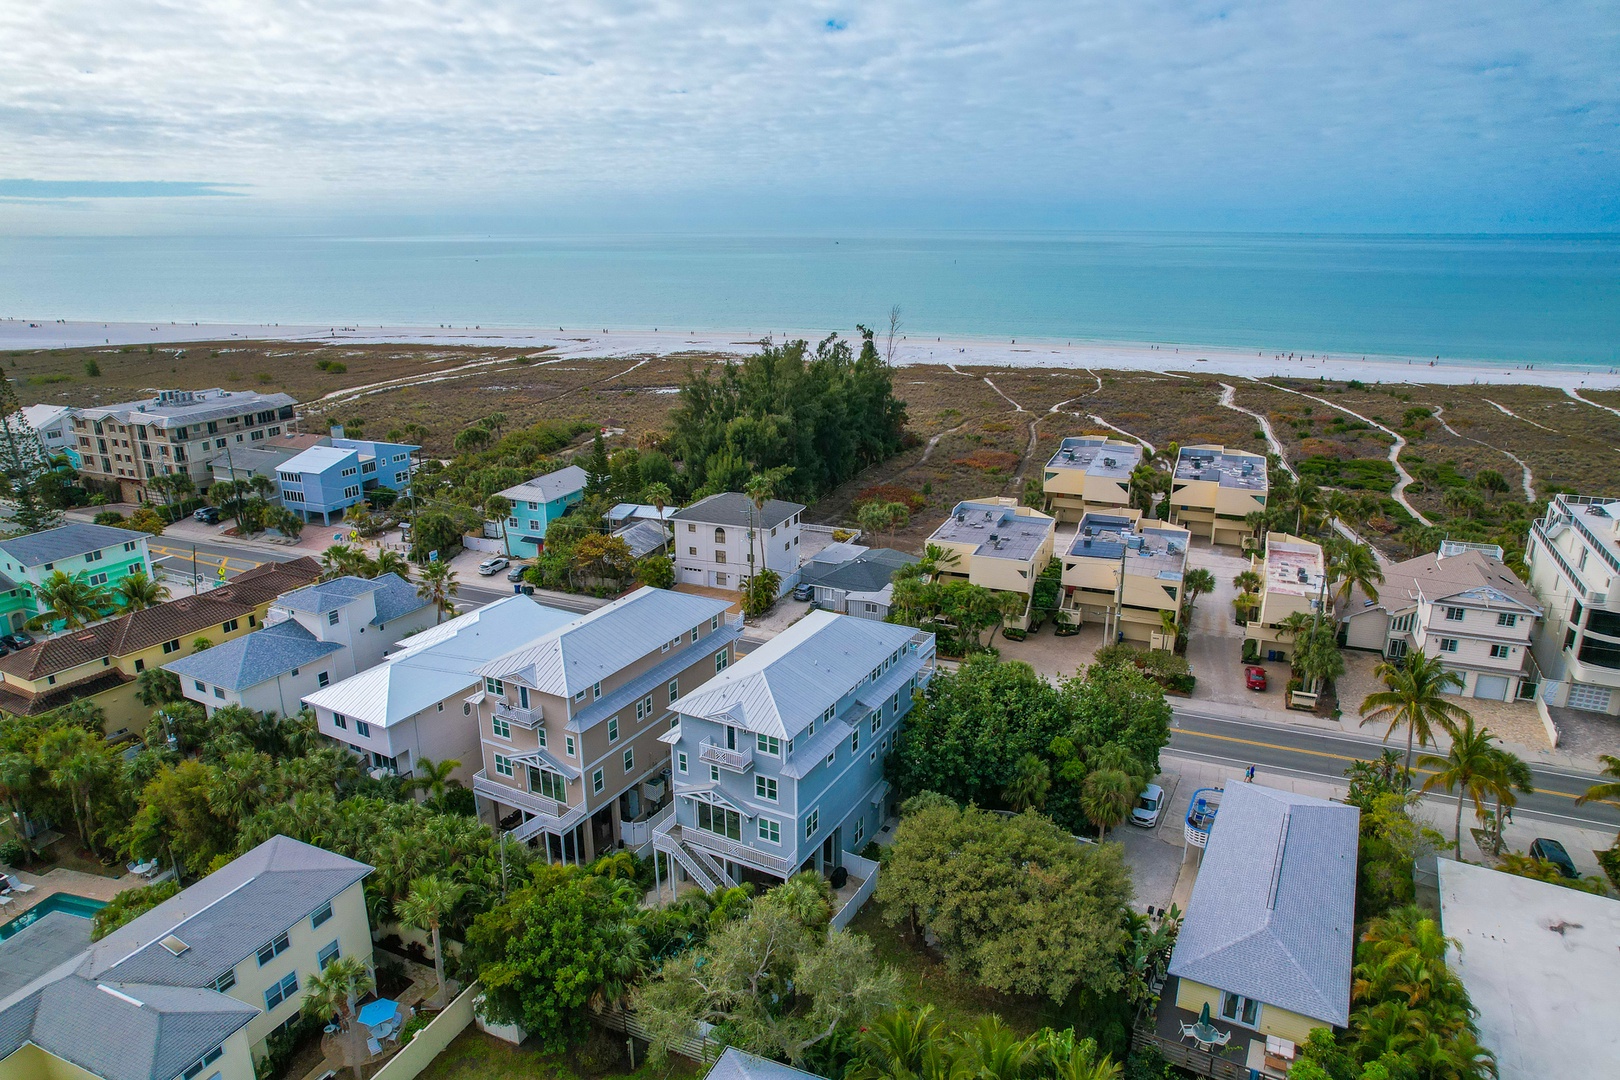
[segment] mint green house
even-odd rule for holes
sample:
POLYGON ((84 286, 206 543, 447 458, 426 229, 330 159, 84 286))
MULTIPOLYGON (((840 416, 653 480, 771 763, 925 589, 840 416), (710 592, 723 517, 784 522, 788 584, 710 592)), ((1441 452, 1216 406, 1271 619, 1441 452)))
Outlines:
POLYGON ((115 589, 123 578, 136 571, 152 575, 147 533, 86 523, 72 523, 52 529, 0 541, 0 628, 7 632, 19 630, 40 612, 36 594, 37 586, 58 569, 72 576, 83 575, 87 583, 115 589))

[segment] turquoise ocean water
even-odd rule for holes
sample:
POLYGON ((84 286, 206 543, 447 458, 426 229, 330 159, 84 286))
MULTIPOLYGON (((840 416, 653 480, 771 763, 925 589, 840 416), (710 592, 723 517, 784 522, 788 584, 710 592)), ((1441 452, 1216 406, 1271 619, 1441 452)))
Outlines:
POLYGON ((925 236, 675 236, 642 238, 46 237, 0 237, 0 316, 75 319, 541 327, 691 330, 839 329, 885 322, 891 304, 900 303, 908 333, 964 338, 1179 343, 1285 352, 1353 353, 1570 365, 1620 365, 1620 236, 1314 236, 1202 234, 963 234, 925 236))

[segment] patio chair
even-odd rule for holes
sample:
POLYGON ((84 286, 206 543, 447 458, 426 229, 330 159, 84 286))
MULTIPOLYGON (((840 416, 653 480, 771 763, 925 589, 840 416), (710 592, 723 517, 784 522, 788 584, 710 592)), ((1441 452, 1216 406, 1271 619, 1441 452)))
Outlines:
POLYGON ((379 1041, 374 1037, 368 1037, 367 1042, 367 1046, 369 1054, 374 1056, 381 1053, 381 1046, 379 1041))
POLYGON ((18 881, 13 881, 12 886, 12 890, 17 893, 22 894, 30 893, 35 890, 36 886, 18 881))
POLYGON ((15 902, 11 896, 0 895, 0 907, 7 907, 15 902))
POLYGON ((1192 1038, 1196 1042, 1196 1035, 1194 1025, 1184 1022, 1180 1022, 1180 1032, 1182 1038, 1192 1038))
POLYGON ((1232 1034, 1230 1031, 1220 1033, 1213 1041, 1211 1045, 1216 1047, 1224 1048, 1230 1041, 1232 1034))

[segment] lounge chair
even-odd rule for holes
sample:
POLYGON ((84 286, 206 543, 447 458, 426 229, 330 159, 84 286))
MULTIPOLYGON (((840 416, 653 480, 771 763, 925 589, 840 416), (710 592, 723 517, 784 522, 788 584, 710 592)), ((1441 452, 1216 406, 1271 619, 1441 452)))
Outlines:
POLYGON ((4 895, 0 895, 0 907, 6 907, 15 902, 12 897, 4 895))
POLYGON ((36 886, 18 881, 13 881, 12 886, 12 890, 19 894, 24 894, 29 893, 35 890, 36 886))

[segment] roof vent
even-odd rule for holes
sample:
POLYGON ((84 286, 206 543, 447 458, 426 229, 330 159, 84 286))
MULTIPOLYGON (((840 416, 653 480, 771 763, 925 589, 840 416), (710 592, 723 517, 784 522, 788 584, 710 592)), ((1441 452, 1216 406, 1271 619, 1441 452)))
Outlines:
POLYGON ((991 533, 989 537, 990 542, 994 544, 999 541, 999 535, 995 533, 991 533))
POLYGON ((104 984, 97 983, 97 989, 129 1004, 139 1007, 143 1007, 144 1003, 140 1000, 104 984))
POLYGON ((160 944, 173 955, 179 956, 188 951, 190 946, 176 935, 170 934, 159 940, 160 944))

